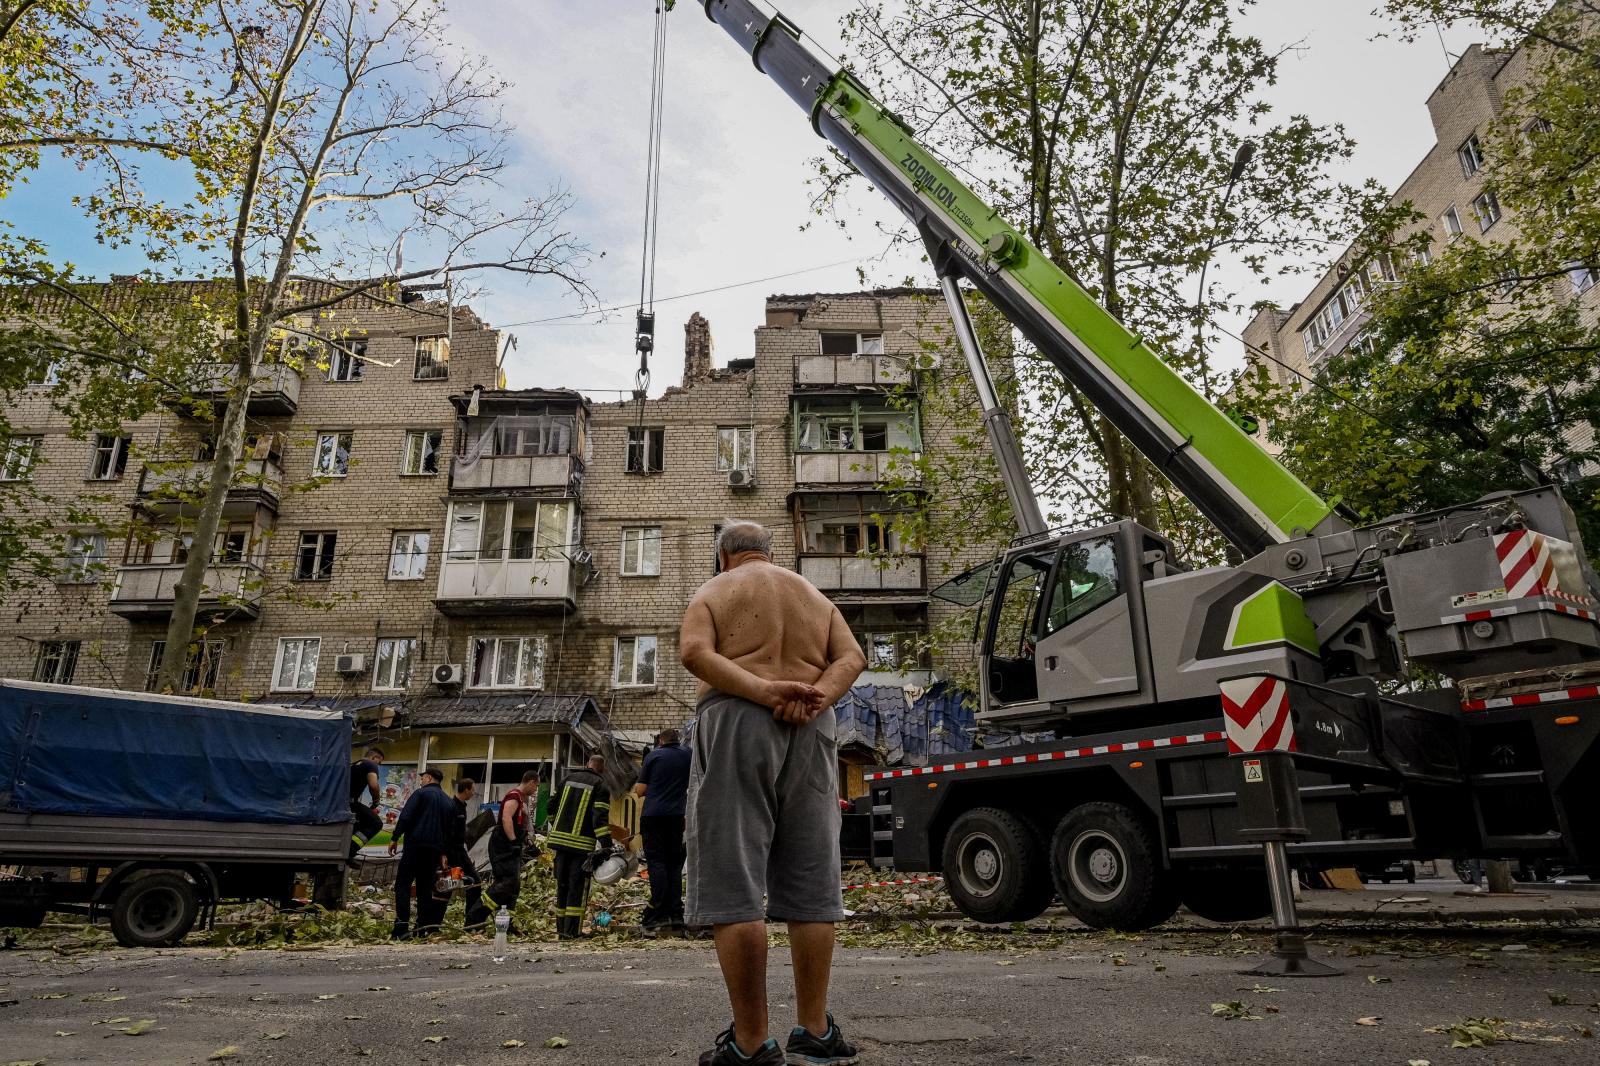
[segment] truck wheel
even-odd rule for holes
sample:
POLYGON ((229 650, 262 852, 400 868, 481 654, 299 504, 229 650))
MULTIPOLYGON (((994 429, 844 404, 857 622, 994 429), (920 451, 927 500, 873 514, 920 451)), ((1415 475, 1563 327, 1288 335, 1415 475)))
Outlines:
POLYGON ((164 947, 177 945, 190 932, 198 913, 198 899, 194 885, 183 875, 172 872, 160 872, 128 881, 116 897, 111 914, 111 929, 118 943, 125 947, 164 947))
POLYGON ((1185 907, 1204 920, 1224 924, 1257 920, 1271 914, 1270 896, 1264 869, 1199 871, 1179 874, 1180 899, 1185 907))
POLYGON ((1043 843, 1024 821, 1008 811, 995 808, 975 808, 958 817, 946 837, 942 854, 942 867, 945 884, 958 908, 972 920, 987 923, 1006 923, 1029 920, 1041 914, 1053 897, 1043 843))
POLYGON ((1070 810, 1057 828, 1051 845, 1051 870, 1057 892, 1073 916, 1090 927, 1137 931, 1158 925, 1175 915, 1179 902, 1173 876, 1162 868, 1159 840, 1154 830, 1130 808, 1113 802, 1089 802, 1070 810))

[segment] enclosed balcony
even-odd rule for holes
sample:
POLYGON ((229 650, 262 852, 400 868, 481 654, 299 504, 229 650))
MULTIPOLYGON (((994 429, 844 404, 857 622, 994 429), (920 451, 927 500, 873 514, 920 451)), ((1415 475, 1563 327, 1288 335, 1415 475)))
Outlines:
POLYGON ((436 592, 436 607, 447 615, 512 614, 548 611, 562 613, 575 609, 576 591, 589 574, 588 556, 578 544, 578 517, 575 499, 451 500, 447 522, 448 541, 436 592))
POLYGON ((889 480, 914 483, 921 477, 917 462, 921 450, 920 409, 915 403, 904 406, 889 406, 881 399, 865 401, 851 396, 795 397, 791 414, 795 478, 798 487, 848 485, 868 487, 889 480))
MULTIPOLYGON (((153 464, 142 469, 136 495, 144 509, 156 515, 165 516, 197 511, 208 488, 213 464, 205 460, 180 464, 153 464)), ((245 517, 256 508, 265 507, 277 511, 285 473, 274 459, 250 459, 237 464, 223 512, 226 518, 245 517)))
POLYGON ((904 551, 895 521, 894 499, 883 493, 800 493, 793 500, 799 572, 824 592, 892 592, 921 594, 925 588, 924 557, 904 551))
MULTIPOLYGON (((213 409, 225 405, 238 377, 238 367, 229 363, 211 363, 198 366, 193 377, 179 393, 166 398, 167 404, 180 414, 210 420, 214 413, 213 409)), ((247 411, 251 416, 289 416, 297 412, 302 380, 300 371, 294 367, 280 362, 258 366, 254 379, 247 411)))
MULTIPOLYGON (((156 620, 170 617, 176 593, 175 589, 184 569, 182 562, 126 564, 118 568, 116 584, 110 602, 111 613, 134 620, 156 620)), ((199 607, 202 612, 229 611, 236 617, 250 619, 258 617, 263 583, 261 568, 253 563, 215 563, 206 567, 199 607)))
POLYGON ((451 398, 458 408, 457 453, 451 462, 451 493, 539 491, 573 495, 581 488, 588 421, 588 406, 579 394, 563 390, 477 390, 470 394, 451 398))

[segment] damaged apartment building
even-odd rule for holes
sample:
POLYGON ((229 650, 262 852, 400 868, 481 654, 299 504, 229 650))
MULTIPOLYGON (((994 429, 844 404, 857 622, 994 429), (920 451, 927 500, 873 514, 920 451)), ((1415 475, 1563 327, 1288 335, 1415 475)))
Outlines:
MULTIPOLYGON (((697 684, 678 663, 677 628, 691 595, 717 571, 716 532, 727 518, 755 519, 773 531, 775 562, 798 570, 836 601, 870 658, 859 692, 883 691, 903 705, 943 669, 926 651, 927 633, 951 607, 929 597, 929 587, 980 560, 902 546, 893 518, 901 510, 941 505, 918 479, 917 456, 958 446, 949 417, 924 418, 928 389, 963 387, 947 311, 933 290, 771 296, 750 356, 715 365, 709 323, 696 313, 685 324, 683 379, 658 398, 597 404, 570 389, 502 387, 502 336, 464 310, 373 303, 336 309, 332 321, 350 350, 264 367, 250 406, 252 445, 207 572, 206 639, 183 679, 191 691, 219 697, 344 707, 357 713, 362 736, 384 736, 395 784, 428 762, 480 779, 493 799, 531 765, 565 765, 580 755, 571 734, 591 719, 636 740, 692 717, 697 684)), ((190 396, 91 441, 71 439, 44 383, 17 406, 4 476, 37 481, 54 496, 94 493, 106 502, 105 528, 148 527, 142 536, 65 531, 78 564, 16 596, 0 622, 0 674, 45 681, 137 689, 153 686, 178 573, 192 545, 181 530, 193 516, 159 490, 164 479, 204 477, 209 409, 190 396)), ((853 762, 874 761, 873 738, 858 735, 853 762)))

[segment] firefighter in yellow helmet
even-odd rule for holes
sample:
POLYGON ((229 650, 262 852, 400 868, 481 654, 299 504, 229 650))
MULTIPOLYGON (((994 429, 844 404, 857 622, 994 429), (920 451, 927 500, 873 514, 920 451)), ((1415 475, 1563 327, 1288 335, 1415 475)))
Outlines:
POLYGON ((547 842, 554 856, 556 888, 556 931, 559 939, 575 939, 581 936, 581 928, 586 909, 590 879, 589 864, 599 838, 608 831, 609 796, 601 777, 604 767, 604 759, 596 754, 588 760, 586 767, 567 772, 551 818, 547 842))

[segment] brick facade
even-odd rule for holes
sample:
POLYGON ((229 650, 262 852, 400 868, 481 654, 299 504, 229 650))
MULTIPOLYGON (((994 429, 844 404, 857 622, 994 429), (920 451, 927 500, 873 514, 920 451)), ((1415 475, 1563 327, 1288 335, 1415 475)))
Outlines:
MULTIPOLYGON (((543 655, 539 692, 592 695, 618 728, 649 731, 691 716, 696 685, 678 663, 676 632, 689 597, 715 570, 714 529, 726 518, 756 519, 771 528, 778 563, 819 567, 861 632, 922 631, 945 615, 927 587, 979 560, 930 555, 883 566, 857 555, 888 543, 880 523, 843 516, 885 507, 872 478, 896 459, 886 450, 919 428, 921 449, 954 448, 953 426, 919 424, 908 398, 917 390, 966 388, 947 313, 935 291, 904 290, 772 297, 751 358, 714 367, 709 324, 696 313, 685 326, 683 382, 655 400, 593 404, 571 392, 500 389, 500 335, 458 308, 445 380, 415 380, 417 337, 445 332, 439 308, 341 307, 325 328, 368 337, 360 381, 330 381, 327 368, 304 370, 293 413, 252 416, 252 432, 279 434, 284 485, 275 507, 238 508, 269 533, 249 548, 265 582, 256 612, 233 612, 206 633, 223 647, 214 692, 221 697, 289 701, 343 698, 405 705, 427 696, 536 691, 532 686, 474 689, 473 638, 538 637, 543 655), (320 637, 314 684, 282 692, 274 681, 283 639, 320 637), (380 640, 416 639, 410 683, 398 691, 374 687, 380 640), (821 417, 808 415, 805 480, 796 480, 796 399, 857 423, 825 431, 861 450, 828 452, 821 417), (336 551, 328 580, 294 579, 302 532, 336 531, 336 551), (351 433, 349 473, 311 482, 319 432, 351 433), (659 529, 659 573, 624 574, 624 530, 659 529), (410 530, 428 534, 417 580, 389 577, 393 536, 410 530), (656 638, 653 677, 616 676, 618 638, 656 638), (407 430, 438 430, 437 473, 404 474, 407 430), (640 430, 665 446, 651 470, 629 471, 629 434, 640 430), (744 478, 719 468, 719 430, 730 429, 744 478), (434 686, 431 671, 440 664, 464 664, 468 686, 434 686), (838 348, 851 334, 869 352, 823 358, 823 334, 838 348), (341 653, 365 656, 361 670, 341 675, 334 666, 341 653), (564 501, 577 519, 558 532, 564 501), (913 376, 912 359, 930 364, 913 376)), ((43 640, 79 642, 73 683, 143 689, 153 643, 165 635, 159 604, 136 618, 125 603, 134 549, 112 542, 104 581, 80 585, 41 583, 13 597, 0 621, 0 676, 34 677, 43 640)), ((13 422, 46 438, 33 478, 50 494, 71 497, 102 490, 107 524, 125 523, 148 462, 196 447, 205 425, 176 409, 161 408, 123 429, 134 439, 126 470, 117 481, 84 483, 91 442, 72 440, 43 392, 23 396, 13 422)), ((927 679, 926 669, 888 676, 927 679)))

